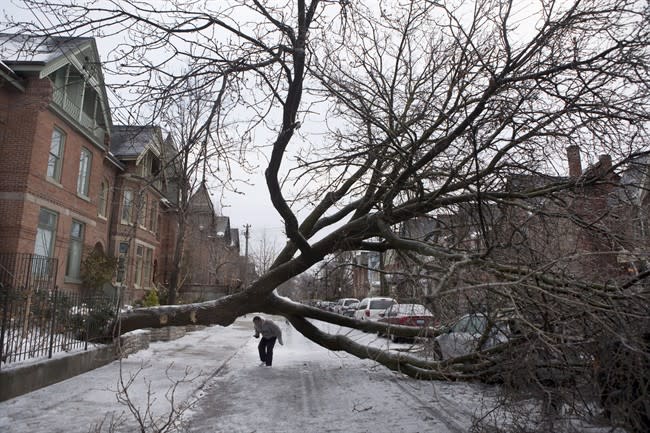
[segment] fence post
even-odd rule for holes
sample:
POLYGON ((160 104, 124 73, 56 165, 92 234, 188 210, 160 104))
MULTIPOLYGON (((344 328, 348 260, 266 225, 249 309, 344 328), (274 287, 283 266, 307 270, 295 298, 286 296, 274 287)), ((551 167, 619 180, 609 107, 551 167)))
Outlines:
MULTIPOLYGON (((88 343, 90 336, 90 330, 91 314, 94 310, 98 301, 90 297, 87 306, 87 312, 85 319, 85 334, 84 351, 88 350, 88 343)), ((84 310, 83 313, 86 313, 84 310)))
POLYGON ((0 326, 0 371, 4 360, 4 342, 7 325, 8 315, 8 298, 9 300, 8 291, 8 287, 5 291, 5 285, 0 281, 0 294, 3 297, 2 302, 2 322, 0 326))
POLYGON ((55 286, 54 291, 53 307, 51 324, 50 335, 49 349, 48 358, 52 358, 53 349, 54 341, 54 332, 56 321, 57 308, 58 292, 58 286, 55 286))

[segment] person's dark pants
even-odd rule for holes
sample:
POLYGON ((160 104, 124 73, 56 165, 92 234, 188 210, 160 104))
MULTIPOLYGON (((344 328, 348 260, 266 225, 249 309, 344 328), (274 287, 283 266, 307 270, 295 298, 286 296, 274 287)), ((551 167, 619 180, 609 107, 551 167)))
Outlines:
POLYGON ((263 362, 268 366, 272 365, 273 354, 273 350, 277 337, 267 338, 262 337, 258 347, 260 359, 263 362))

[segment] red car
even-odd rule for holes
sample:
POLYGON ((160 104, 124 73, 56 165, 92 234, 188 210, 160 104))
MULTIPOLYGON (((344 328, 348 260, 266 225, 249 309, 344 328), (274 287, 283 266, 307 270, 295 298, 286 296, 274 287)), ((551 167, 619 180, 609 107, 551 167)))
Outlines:
MULTIPOLYGON (((434 327, 438 326, 438 321, 434 319, 433 315, 424 305, 418 304, 394 304, 388 308, 380 315, 381 317, 378 321, 382 323, 386 323, 398 325, 420 327, 434 327)), ((388 336, 395 342, 403 337, 388 336)))

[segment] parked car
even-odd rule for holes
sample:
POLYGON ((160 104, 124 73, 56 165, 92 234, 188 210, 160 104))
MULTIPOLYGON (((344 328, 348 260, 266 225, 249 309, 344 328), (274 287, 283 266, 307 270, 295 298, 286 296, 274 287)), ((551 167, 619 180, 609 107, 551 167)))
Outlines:
POLYGON ((381 316, 379 315, 392 305, 397 303, 394 299, 386 297, 369 297, 360 301, 354 313, 354 318, 360 320, 378 320, 381 316))
POLYGON ((327 311, 332 312, 336 303, 331 301, 320 301, 317 303, 317 307, 323 310, 327 311))
POLYGON ((434 340, 434 353, 440 359, 446 359, 464 355, 479 350, 483 350, 507 341, 511 334, 509 327, 508 322, 505 318, 498 318, 492 321, 488 320, 488 316, 482 313, 471 313, 463 316, 447 328, 447 331, 442 334, 437 336, 434 340), (487 331, 488 335, 482 338, 487 331), (481 347, 477 346, 481 343, 481 347))
MULTIPOLYGON (((438 324, 433 315, 424 305, 418 304, 394 304, 387 308, 384 313, 380 313, 379 322, 397 325, 420 327, 424 328, 436 326, 438 324)), ((402 338, 389 334, 389 337, 395 342, 402 338)), ((384 333, 379 333, 381 337, 384 333)))
POLYGON ((355 312, 358 306, 359 302, 357 302, 351 304, 344 308, 341 314, 348 317, 354 317, 355 312))
POLYGON ((334 312, 339 314, 343 314, 343 313, 349 306, 353 304, 358 304, 359 300, 355 298, 340 298, 334 307, 334 312))

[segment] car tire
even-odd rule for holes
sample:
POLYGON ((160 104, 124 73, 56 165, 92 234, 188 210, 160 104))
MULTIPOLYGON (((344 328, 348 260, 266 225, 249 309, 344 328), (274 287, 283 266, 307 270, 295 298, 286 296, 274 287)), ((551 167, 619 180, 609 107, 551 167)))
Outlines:
POLYGON ((396 335, 391 335, 390 338, 393 343, 399 343, 400 341, 400 337, 394 336, 396 335))

